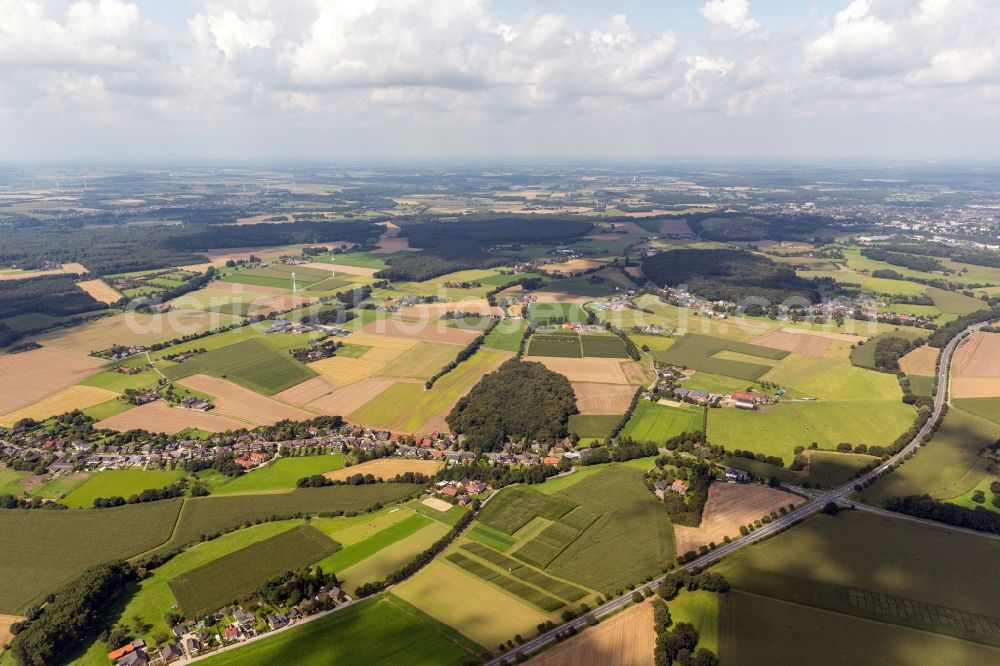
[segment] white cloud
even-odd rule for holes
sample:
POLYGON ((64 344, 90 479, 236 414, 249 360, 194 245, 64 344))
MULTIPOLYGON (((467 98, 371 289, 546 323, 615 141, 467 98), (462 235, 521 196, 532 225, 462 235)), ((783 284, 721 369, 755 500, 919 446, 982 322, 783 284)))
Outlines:
POLYGON ((725 28, 738 35, 748 34, 760 28, 760 23, 749 16, 750 5, 749 0, 711 0, 701 7, 700 12, 705 18, 715 25, 725 28))

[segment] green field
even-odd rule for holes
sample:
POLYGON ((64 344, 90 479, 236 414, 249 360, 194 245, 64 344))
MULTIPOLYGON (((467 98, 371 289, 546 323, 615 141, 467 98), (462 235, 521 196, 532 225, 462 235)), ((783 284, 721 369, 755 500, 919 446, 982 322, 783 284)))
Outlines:
POLYGON ((489 527, 484 524, 477 523, 466 535, 471 540, 490 547, 498 551, 505 551, 511 548, 517 541, 516 539, 495 529, 489 527))
POLYGON ((229 380, 262 394, 271 395, 316 376, 316 372, 260 339, 249 339, 195 356, 183 363, 164 368, 163 372, 168 378, 175 380, 202 373, 229 380))
POLYGON ((615 335, 593 334, 585 334, 580 336, 582 345, 583 357, 612 358, 618 358, 627 359, 628 355, 623 341, 615 335))
POLYGON ((527 356, 539 356, 573 358, 581 358, 583 354, 579 335, 571 331, 555 331, 557 332, 535 333, 530 339, 527 351, 527 356))
POLYGON ((745 357, 755 357, 774 361, 784 359, 790 353, 757 345, 698 334, 690 333, 681 338, 667 350, 653 353, 654 358, 663 363, 692 368, 696 370, 749 380, 756 379, 771 369, 772 365, 739 359, 725 358, 727 352, 745 357), (723 354, 722 358, 717 356, 723 354))
MULTIPOLYGON (((408 517, 379 531, 373 535, 345 548, 323 560, 320 565, 325 572, 332 572, 340 574, 344 570, 357 564, 363 560, 428 526, 433 523, 430 519, 418 514, 410 514, 408 517)), ((353 581, 358 584, 371 581, 353 581)))
POLYGON ((180 499, 104 509, 51 511, 37 510, 0 510, 0 533, 6 535, 0 542, 0 593, 0 613, 15 614, 40 601, 91 566, 116 558, 128 558, 156 547, 170 538, 181 504, 180 499))
POLYGON ((563 607, 566 603, 540 590, 516 579, 508 573, 504 573, 488 566, 479 561, 459 552, 454 552, 444 557, 447 561, 475 576, 495 585, 546 612, 552 612, 563 607))
POLYGON ((429 421, 446 410, 470 387, 502 361, 505 355, 494 351, 480 350, 469 359, 461 363, 453 370, 441 377, 430 390, 425 390, 422 384, 403 382, 394 384, 349 416, 351 422, 403 432, 416 432, 429 421))
POLYGON ((352 284, 351 280, 340 277, 329 277, 309 285, 306 290, 309 291, 333 291, 342 290, 346 287, 352 284))
POLYGON ((846 483, 855 477, 858 471, 877 461, 875 457, 861 454, 832 452, 828 451, 810 451, 807 480, 814 487, 834 488, 846 483))
POLYGON ((776 467, 756 460, 740 457, 730 457, 724 460, 725 465, 748 472, 763 480, 769 480, 772 476, 779 479, 781 483, 795 485, 801 484, 805 477, 800 472, 796 472, 783 468, 776 467))
POLYGON ((927 295, 930 296, 934 303, 942 312, 962 316, 979 310, 989 308, 988 304, 980 299, 971 297, 958 292, 949 291, 934 287, 929 286, 926 290, 927 295))
POLYGON ((20 495, 24 492, 23 488, 20 484, 19 481, 30 474, 27 472, 23 472, 7 468, 5 465, 0 464, 0 495, 8 494, 15 495, 20 495))
MULTIPOLYGON (((989 397, 985 398, 971 398, 953 399, 952 404, 963 411, 976 416, 982 419, 988 420, 1000 425, 1000 397, 989 397)), ((913 389, 915 393, 917 389, 913 389)))
POLYGON ((339 549, 340 545, 315 528, 303 525, 261 541, 257 542, 169 580, 169 586, 184 613, 189 617, 200 617, 211 613, 241 596, 259 589, 269 578, 313 564, 339 549))
POLYGON ((544 325, 568 323, 585 323, 587 319, 587 313, 580 304, 572 303, 534 302, 529 305, 527 311, 527 318, 536 325, 544 325))
POLYGON ((489 502, 479 515, 478 521, 508 535, 512 535, 533 519, 539 516, 551 520, 557 520, 575 508, 576 504, 554 496, 546 496, 525 487, 514 486, 503 491, 489 502))
POLYGON ((487 336, 483 343, 483 348, 515 353, 520 349, 520 344, 528 325, 527 319, 504 319, 499 322, 487 336))
MULTIPOLYGON (((918 396, 933 397, 935 386, 935 378, 926 376, 914 375, 907 375, 910 385, 911 392, 918 396)), ((996 414, 996 411, 991 411, 990 414, 996 414)), ((998 403, 997 407, 1000 407, 1000 403, 998 403)), ((983 418, 991 418, 985 416, 983 418)))
POLYGON ((109 470, 95 474, 65 497, 61 503, 72 508, 91 508, 95 498, 122 497, 126 499, 144 490, 163 488, 184 477, 186 473, 180 470, 163 471, 129 468, 109 470))
POLYGON ((975 487, 990 474, 990 462, 979 454, 982 448, 995 442, 1000 438, 1000 425, 974 416, 954 407, 946 415, 937 432, 927 445, 921 447, 918 453, 891 474, 885 475, 861 494, 866 501, 879 505, 886 500, 895 497, 926 493, 939 500, 947 500, 960 497, 975 487))
POLYGON ((76 474, 60 475, 55 477, 40 486, 34 488, 31 492, 31 496, 46 499, 57 500, 68 494, 81 485, 89 478, 89 473, 74 473, 76 474))
POLYGON ((129 410, 134 406, 123 400, 114 398, 105 402, 83 409, 83 413, 96 421, 100 421, 129 410))
POLYGON ((921 337, 926 338, 930 332, 924 329, 910 328, 901 328, 888 332, 882 333, 871 338, 863 344, 858 344, 855 348, 851 350, 850 359, 852 364, 864 368, 875 368, 875 351, 877 344, 880 339, 893 337, 911 340, 921 337))
POLYGON ((713 443, 725 446, 729 450, 742 449, 781 457, 790 464, 795 446, 809 448, 814 441, 820 448, 833 449, 841 443, 888 446, 912 425, 915 414, 913 408, 900 402, 786 402, 752 412, 734 409, 713 409, 709 411, 708 436, 713 443))
POLYGON ((209 666, 286 663, 289 655, 293 653, 296 666, 325 666, 332 663, 368 666, 373 664, 394 663, 434 666, 460 665, 482 660, 483 650, 451 628, 437 621, 395 596, 387 594, 354 605, 250 645, 209 658, 204 663, 209 666))
POLYGON ((895 375, 853 366, 841 360, 792 354, 778 364, 760 379, 784 386, 789 392, 786 397, 806 397, 834 401, 901 401, 902 393, 895 375))
POLYGON ((289 457, 279 458, 270 463, 246 473, 213 489, 213 494, 217 495, 239 493, 248 493, 279 490, 292 490, 301 478, 340 469, 344 466, 344 454, 337 453, 332 455, 289 457))
MULTIPOLYGON (((996 562, 997 548, 993 541, 944 529, 856 511, 846 511, 837 516, 817 515, 791 529, 737 552, 712 568, 727 577, 735 591, 801 605, 798 612, 805 613, 807 607, 1000 646, 1000 626, 995 599, 1000 592, 1000 578, 981 574, 996 562)), ((724 634, 748 618, 739 615, 723 619, 724 634)), ((803 625, 796 635, 813 636, 826 630, 826 623, 810 628, 803 625)), ((721 646, 726 653, 728 637, 721 646)))
POLYGON ((703 591, 683 591, 676 598, 668 603, 668 608, 674 625, 684 622, 694 625, 699 634, 697 648, 707 648, 718 655, 719 635, 720 603, 724 597, 718 593, 703 591))
POLYGON ((664 406, 645 400, 640 400, 631 416, 619 436, 642 442, 648 441, 661 442, 685 432, 699 432, 702 428, 702 409, 686 406, 680 407, 664 406))
POLYGON ((610 435, 612 431, 619 423, 622 419, 622 416, 612 415, 585 415, 578 414, 570 416, 568 427, 570 432, 575 434, 582 439, 598 439, 602 440, 610 435))
POLYGON ((337 572, 340 579, 349 589, 355 589, 360 584, 385 580, 387 576, 409 564, 438 541, 447 535, 450 530, 448 526, 433 520, 412 534, 405 536, 349 567, 337 572))

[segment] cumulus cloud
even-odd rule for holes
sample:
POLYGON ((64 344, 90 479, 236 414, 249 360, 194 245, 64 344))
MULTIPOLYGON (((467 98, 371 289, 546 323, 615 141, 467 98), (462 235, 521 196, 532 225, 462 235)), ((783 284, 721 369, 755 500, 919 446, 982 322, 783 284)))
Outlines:
POLYGON ((738 35, 748 34, 760 28, 760 23, 749 16, 750 6, 749 0, 711 0, 701 7, 700 12, 703 16, 715 25, 725 28, 738 35))

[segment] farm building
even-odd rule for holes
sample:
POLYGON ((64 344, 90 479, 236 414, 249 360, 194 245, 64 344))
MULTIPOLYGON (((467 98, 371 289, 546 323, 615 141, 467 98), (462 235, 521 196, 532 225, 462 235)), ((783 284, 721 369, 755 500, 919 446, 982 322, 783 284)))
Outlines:
POLYGON ((739 391, 731 393, 731 401, 733 405, 738 408, 752 410, 756 408, 759 401, 758 396, 751 392, 740 392, 739 391))
POLYGON ((673 482, 670 487, 670 490, 679 494, 684 495, 688 492, 688 488, 687 484, 683 481, 678 479, 673 482))

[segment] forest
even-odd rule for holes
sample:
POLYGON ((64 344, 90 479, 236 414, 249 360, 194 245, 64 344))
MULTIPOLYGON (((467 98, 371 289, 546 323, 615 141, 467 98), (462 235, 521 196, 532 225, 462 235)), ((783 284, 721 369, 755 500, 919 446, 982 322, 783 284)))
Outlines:
POLYGON ((446 419, 451 428, 465 436, 463 444, 469 450, 490 451, 500 450, 505 441, 526 439, 552 443, 566 436, 569 416, 578 412, 573 389, 569 381, 563 375, 550 371, 543 364, 512 359, 502 364, 498 370, 483 377, 470 393, 459 401, 446 419))
POLYGON ((642 271, 649 279, 662 286, 676 287, 686 285, 689 291, 709 300, 722 300, 736 302, 749 298, 762 298, 772 303, 781 302, 790 297, 802 297, 814 302, 818 297, 817 282, 797 277, 794 270, 778 264, 762 256, 745 251, 725 249, 712 250, 680 249, 660 253, 646 258, 642 264, 642 271))
POLYGON ((881 248, 863 248, 860 252, 862 256, 873 260, 880 261, 922 272, 938 271, 943 270, 943 266, 936 260, 929 257, 905 253, 907 254, 889 251, 881 248))

